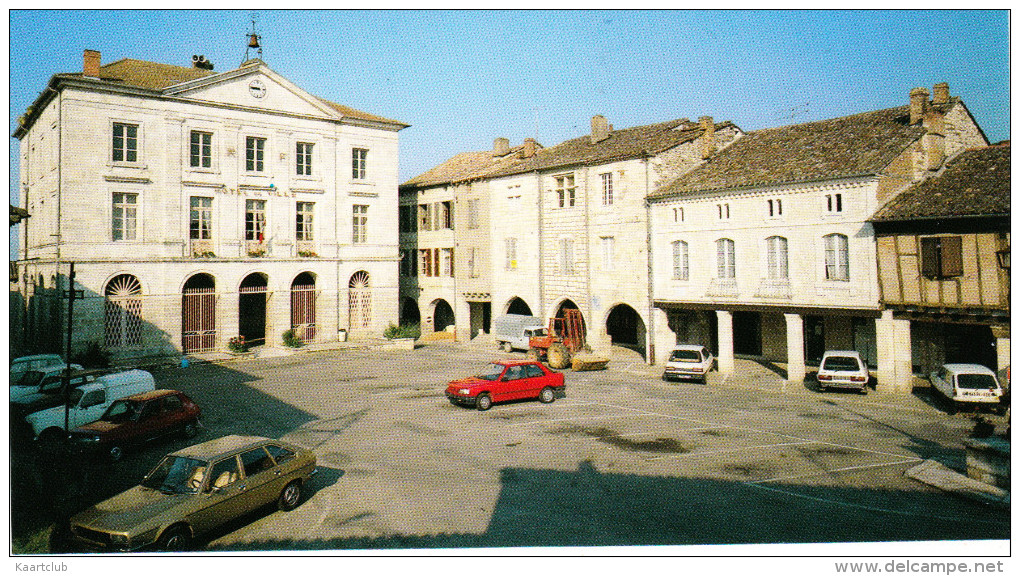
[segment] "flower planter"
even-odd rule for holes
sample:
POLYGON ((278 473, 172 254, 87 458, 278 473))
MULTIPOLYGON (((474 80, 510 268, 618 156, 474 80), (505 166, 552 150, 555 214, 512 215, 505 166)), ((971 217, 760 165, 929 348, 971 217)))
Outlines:
POLYGON ((386 347, 387 349, 400 350, 414 350, 416 339, 412 338, 395 338, 390 340, 390 343, 386 347))

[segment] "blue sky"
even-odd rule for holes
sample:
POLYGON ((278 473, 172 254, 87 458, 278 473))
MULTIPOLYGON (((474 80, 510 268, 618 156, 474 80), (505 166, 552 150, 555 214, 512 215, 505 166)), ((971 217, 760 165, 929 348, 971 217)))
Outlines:
MULTIPOLYGON (((547 146, 587 133, 591 115, 603 114, 618 128, 702 115, 733 121, 746 131, 907 104, 910 88, 948 81, 952 95, 960 96, 992 142, 1009 138, 1009 24, 1007 11, 444 11, 262 11, 257 12, 266 62, 271 68, 313 94, 413 125, 400 133, 400 176, 403 181, 462 151, 489 149, 495 137, 509 137, 513 145, 530 136, 547 146)), ((101 50, 104 63, 126 57, 189 66, 191 54, 204 54, 221 72, 236 67, 243 59, 250 11, 10 11, 10 129, 54 73, 80 71, 83 48, 101 50)), ((17 140, 10 141, 12 195, 16 176, 17 140)))

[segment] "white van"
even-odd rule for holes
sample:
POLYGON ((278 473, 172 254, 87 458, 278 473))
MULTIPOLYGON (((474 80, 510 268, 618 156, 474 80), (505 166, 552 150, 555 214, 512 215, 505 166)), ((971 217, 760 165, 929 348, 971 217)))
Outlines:
POLYGON ((976 364, 964 364, 953 363, 943 365, 929 376, 933 388, 948 400, 959 406, 967 405, 974 406, 980 404, 1000 404, 1003 392, 995 374, 990 368, 976 364))
POLYGON ((534 336, 546 336, 546 324, 538 317, 514 314, 506 314, 495 319, 492 324, 492 334, 497 347, 509 352, 515 349, 528 351, 530 338, 534 336))
MULTIPOLYGON (((93 422, 99 419, 114 401, 133 394, 155 390, 155 382, 153 376, 148 372, 140 370, 132 370, 98 377, 95 381, 74 389, 70 393, 67 414, 67 422, 71 429, 93 422)), ((36 439, 59 438, 66 434, 64 427, 65 421, 65 405, 60 405, 29 414, 25 419, 32 429, 36 439)))

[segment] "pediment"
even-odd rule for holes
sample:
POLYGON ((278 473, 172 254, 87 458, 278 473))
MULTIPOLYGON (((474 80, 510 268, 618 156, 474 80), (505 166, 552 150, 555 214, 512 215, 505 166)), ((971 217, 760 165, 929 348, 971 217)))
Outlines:
POLYGON ((336 118, 340 115, 313 96, 274 72, 263 64, 258 64, 172 86, 166 89, 165 93, 179 97, 217 103, 329 118, 336 118))

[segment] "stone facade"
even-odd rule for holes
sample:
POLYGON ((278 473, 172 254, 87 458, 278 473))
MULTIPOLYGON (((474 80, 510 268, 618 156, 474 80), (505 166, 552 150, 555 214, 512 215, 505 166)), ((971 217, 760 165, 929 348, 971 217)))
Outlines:
POLYGON ((246 332, 269 345, 277 344, 283 331, 294 327, 309 340, 336 338, 338 330, 374 336, 397 318, 397 132, 407 125, 349 109, 306 93, 256 59, 223 74, 124 59, 100 68, 97 77, 60 73, 50 84, 55 90, 40 97, 15 135, 21 140, 21 204, 34 215, 21 230, 22 293, 27 307, 26 348, 53 348, 57 345, 41 331, 59 305, 46 302, 67 284, 68 263, 76 262, 76 285, 86 296, 75 310, 75 349, 97 342, 123 358, 179 353, 189 346, 182 339, 190 320, 182 292, 197 287, 212 289, 213 298, 200 309, 204 349, 225 347, 228 339, 246 332), (132 327, 124 338, 111 337, 112 322, 132 327), (126 317, 111 308, 111 297, 130 309, 126 317))
POLYGON ((946 158, 987 142, 959 99, 929 104, 924 90, 917 124, 911 124, 907 107, 750 133, 707 165, 693 170, 650 196, 654 304, 664 312, 669 330, 655 335, 663 359, 670 343, 682 342, 708 345, 718 351, 720 371, 732 371, 734 355, 740 354, 787 364, 788 380, 803 381, 807 363, 818 360, 826 349, 856 349, 876 369, 881 389, 901 389, 909 379, 910 368, 903 351, 910 346, 909 327, 882 310, 875 233, 869 218, 888 200, 941 168, 946 158))

